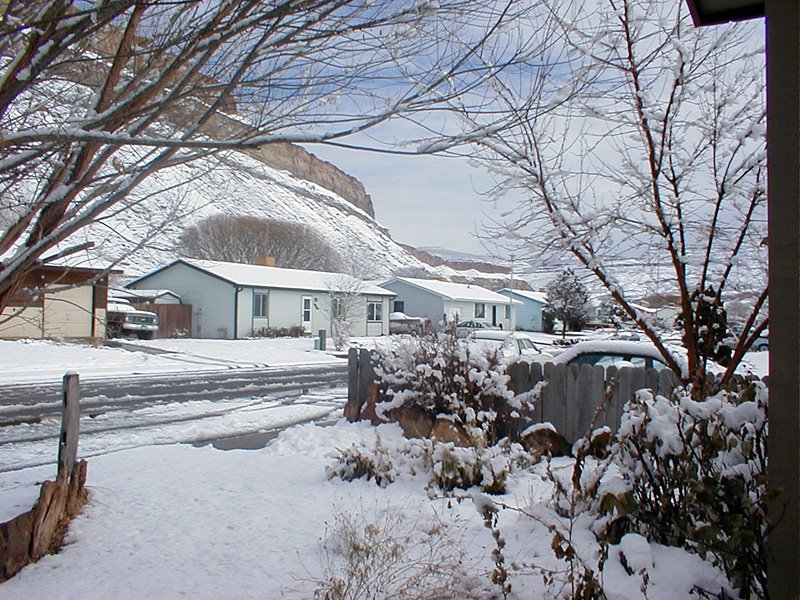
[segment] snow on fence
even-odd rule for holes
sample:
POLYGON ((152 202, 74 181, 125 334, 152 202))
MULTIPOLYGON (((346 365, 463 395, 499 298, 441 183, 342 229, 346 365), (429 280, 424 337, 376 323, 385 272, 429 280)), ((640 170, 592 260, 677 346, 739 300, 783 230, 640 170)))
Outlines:
MULTIPOLYGON (((624 405, 638 389, 648 388, 660 395, 669 396, 681 382, 671 371, 628 367, 619 368, 587 365, 545 364, 518 362, 511 365, 509 387, 517 395, 530 391, 542 382, 541 397, 531 416, 537 422, 549 422, 571 443, 586 433, 589 428, 607 426, 614 432, 618 427, 624 405), (595 414, 600 406, 606 407, 593 424, 595 414)), ((377 385, 375 381, 374 361, 378 357, 367 350, 350 349, 349 358, 348 400, 345 410, 345 417, 352 421, 373 416, 365 412, 375 400, 377 385)))

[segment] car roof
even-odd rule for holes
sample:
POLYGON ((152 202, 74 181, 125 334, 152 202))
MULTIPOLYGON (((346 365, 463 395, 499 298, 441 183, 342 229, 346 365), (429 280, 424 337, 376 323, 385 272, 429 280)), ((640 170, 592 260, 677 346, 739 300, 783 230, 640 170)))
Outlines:
POLYGON ((474 332, 470 335, 475 339, 498 340, 502 341, 511 338, 517 339, 520 338, 531 339, 527 336, 514 332, 498 329, 482 329, 474 332))
POLYGON ((602 340, 594 340, 579 342, 571 346, 555 357, 554 362, 568 362, 580 355, 593 353, 604 354, 636 355, 654 358, 665 362, 658 349, 652 343, 648 342, 621 340, 604 339, 602 340))

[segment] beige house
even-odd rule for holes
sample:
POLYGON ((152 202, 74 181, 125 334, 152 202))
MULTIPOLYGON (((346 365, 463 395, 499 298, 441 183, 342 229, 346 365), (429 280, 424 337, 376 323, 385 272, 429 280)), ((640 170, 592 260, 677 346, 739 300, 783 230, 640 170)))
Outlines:
POLYGON ((59 266, 40 266, 30 273, 25 279, 9 305, 0 315, 0 339, 33 338, 105 338, 105 316, 107 304, 108 273, 102 270, 59 266))

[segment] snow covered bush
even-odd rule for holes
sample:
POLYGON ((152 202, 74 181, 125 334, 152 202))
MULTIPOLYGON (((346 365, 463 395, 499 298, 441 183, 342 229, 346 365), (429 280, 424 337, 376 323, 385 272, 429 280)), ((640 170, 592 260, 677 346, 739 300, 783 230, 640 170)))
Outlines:
POLYGON ((340 450, 336 465, 327 467, 327 472, 329 479, 336 477, 346 481, 350 481, 361 478, 374 479, 377 485, 384 487, 395 480, 397 474, 388 450, 383 444, 380 436, 376 431, 374 447, 358 446, 354 444, 346 449, 340 450))
POLYGON ((453 444, 417 439, 407 440, 387 446, 383 444, 381 437, 376 433, 374 444, 352 445, 349 449, 339 450, 335 465, 326 467, 329 479, 337 478, 347 481, 363 478, 374 481, 381 487, 385 487, 402 475, 415 476, 421 473, 429 474, 428 484, 446 492, 478 486, 484 492, 492 494, 505 494, 507 478, 512 471, 526 468, 532 463, 532 457, 519 445, 505 441, 495 446, 459 447, 453 444))
POLYGON ((488 353, 455 336, 454 329, 444 334, 433 334, 408 340, 383 353, 376 370, 382 401, 376 407, 379 416, 388 419, 392 410, 402 407, 421 409, 434 418, 441 414, 452 420, 455 426, 463 428, 474 443, 493 445, 512 431, 525 429, 512 427, 512 421, 523 418, 528 405, 516 397, 507 387, 510 379, 505 366, 495 353, 488 353))
POLYGON ((432 465, 430 482, 446 492, 456 489, 468 489, 474 486, 479 486, 483 492, 491 494, 504 494, 506 490, 506 481, 512 470, 527 468, 533 460, 520 445, 505 440, 498 445, 486 447, 457 447, 451 443, 434 443, 432 449, 432 465))
POLYGON ((740 383, 701 401, 694 401, 688 392, 681 391, 671 400, 642 390, 627 406, 610 456, 610 465, 616 469, 619 479, 612 478, 601 487, 599 509, 610 517, 604 527, 607 533, 615 531, 615 538, 626 532, 640 533, 651 542, 682 547, 712 561, 721 568, 743 598, 766 595, 766 487, 767 393, 763 383, 740 383))

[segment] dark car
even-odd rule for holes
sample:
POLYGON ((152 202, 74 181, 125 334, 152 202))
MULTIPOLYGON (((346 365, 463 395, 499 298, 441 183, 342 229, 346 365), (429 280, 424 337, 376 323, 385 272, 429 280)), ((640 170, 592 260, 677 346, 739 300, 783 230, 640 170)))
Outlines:
POLYGON ((642 367, 660 370, 669 368, 655 346, 648 342, 643 342, 620 340, 597 340, 576 343, 553 359, 553 363, 582 364, 596 365, 604 367, 613 366, 642 367))

